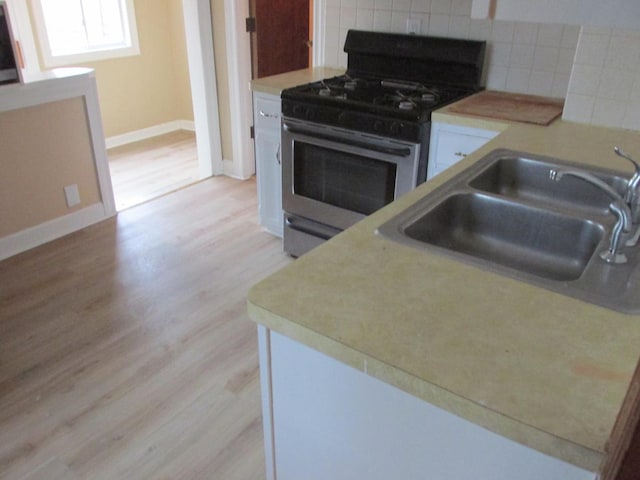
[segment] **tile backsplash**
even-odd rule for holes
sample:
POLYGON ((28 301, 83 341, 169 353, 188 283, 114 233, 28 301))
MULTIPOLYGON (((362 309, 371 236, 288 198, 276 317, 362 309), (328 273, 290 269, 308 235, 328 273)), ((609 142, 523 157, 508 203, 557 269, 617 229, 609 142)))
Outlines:
POLYGON ((324 65, 346 67, 347 57, 342 50, 347 30, 352 28, 399 33, 406 33, 408 18, 419 23, 421 34, 488 41, 487 72, 486 85, 488 89, 566 98, 563 116, 565 120, 604 126, 640 130, 640 30, 623 30, 610 28, 471 19, 471 0, 326 0, 325 51, 324 65))
POLYGON ((419 22, 420 34, 488 41, 488 46, 486 86, 490 89, 565 98, 579 35, 580 27, 572 26, 471 19, 471 0, 326 0, 325 65, 346 67, 347 57, 342 49, 347 31, 352 28, 387 32, 406 33, 408 19, 419 22))
POLYGON ((565 104, 563 119, 573 121, 611 127, 620 127, 632 130, 640 130, 640 30, 627 30, 584 26, 581 31, 565 104))

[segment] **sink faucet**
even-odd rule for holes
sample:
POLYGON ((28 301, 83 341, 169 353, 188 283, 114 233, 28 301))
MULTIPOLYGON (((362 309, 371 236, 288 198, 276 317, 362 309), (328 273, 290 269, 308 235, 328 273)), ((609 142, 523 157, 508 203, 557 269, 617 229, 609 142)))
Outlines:
POLYGON ((613 201, 609 206, 610 210, 616 215, 617 221, 612 230, 611 235, 609 248, 600 253, 600 257, 608 263, 612 263, 617 264, 626 263, 627 259, 626 255, 620 251, 621 247, 621 238, 623 233, 627 233, 631 230, 632 222, 632 217, 631 212, 626 202, 614 189, 604 182, 596 177, 586 172, 575 169, 550 169, 549 176, 550 180, 559 181, 564 176, 572 176, 578 178, 591 184, 608 194, 613 201))
POLYGON ((617 146, 615 146, 614 151, 617 155, 629 161, 634 165, 635 171, 631 178, 628 180, 627 187, 624 199, 631 209, 633 223, 640 223, 640 164, 637 162, 629 155, 617 146))

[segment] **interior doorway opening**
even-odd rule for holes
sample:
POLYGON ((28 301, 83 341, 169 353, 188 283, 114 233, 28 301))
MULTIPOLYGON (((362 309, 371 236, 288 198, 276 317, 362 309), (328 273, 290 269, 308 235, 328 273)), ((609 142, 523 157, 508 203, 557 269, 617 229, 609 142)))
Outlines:
MULTIPOLYGON (((195 129, 197 140, 198 180, 223 173, 223 167, 218 106, 215 63, 214 59, 211 8, 210 0, 172 0, 171 5, 181 5, 187 54, 188 82, 191 86, 191 102, 193 110, 193 122, 187 122, 195 129)), ((12 10, 13 26, 19 42, 25 72, 37 74, 41 69, 39 58, 39 49, 29 9, 29 3, 25 0, 16 0, 8 4, 12 10)), ((145 50, 157 44, 158 35, 163 36, 170 23, 166 18, 158 20, 159 12, 154 3, 135 3, 141 9, 138 22, 142 19, 145 23, 146 40, 141 38, 141 52, 144 57, 145 50)), ((119 75, 109 71, 106 77, 111 84, 126 86, 131 78, 135 79, 136 87, 130 90, 134 95, 147 99, 148 111, 157 112, 156 105, 167 97, 157 92, 153 93, 139 84, 140 75, 119 75)), ((164 116, 151 123, 151 127, 145 128, 149 123, 141 122, 142 129, 130 128, 132 134, 115 135, 126 139, 111 146, 120 145, 176 129, 166 127, 170 124, 183 123, 179 118, 175 122, 164 116)), ((106 217, 115 214, 112 186, 108 168, 99 168, 98 172, 106 217)), ((154 85, 167 79, 158 69, 152 68, 146 59, 134 67, 150 72, 154 85)), ((125 101, 117 104, 125 116, 131 112, 131 103, 125 101)), ((92 62, 87 66, 94 68, 99 87, 102 65, 92 62)), ((149 56, 156 58, 167 58, 156 51, 149 56)), ((125 62, 130 68, 134 61, 134 57, 125 62)), ((117 89, 116 96, 121 97, 121 91, 117 89)), ((96 157, 96 162, 104 162, 96 157)), ((177 19, 178 15, 171 17, 177 19)))

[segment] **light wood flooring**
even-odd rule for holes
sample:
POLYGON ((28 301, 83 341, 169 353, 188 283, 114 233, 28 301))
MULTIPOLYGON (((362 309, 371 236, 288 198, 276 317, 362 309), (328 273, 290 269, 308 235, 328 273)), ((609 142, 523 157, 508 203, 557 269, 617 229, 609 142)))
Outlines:
POLYGON ((130 144, 112 148, 108 150, 108 155, 116 207, 118 211, 137 205, 196 182, 199 178, 197 151, 194 132, 180 130, 130 144))
POLYGON ((246 312, 246 293, 251 285, 292 260, 282 253, 280 240, 263 232, 257 224, 256 184, 218 176, 125 211, 113 218, 0 263, 0 478, 4 480, 149 479, 208 479, 241 480, 264 479, 264 467, 256 331, 246 312))

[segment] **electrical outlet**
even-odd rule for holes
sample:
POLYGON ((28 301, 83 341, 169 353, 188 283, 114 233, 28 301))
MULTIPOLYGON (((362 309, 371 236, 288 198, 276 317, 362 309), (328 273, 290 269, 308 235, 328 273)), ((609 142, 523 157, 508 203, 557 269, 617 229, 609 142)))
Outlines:
POLYGON ((421 19, 419 18, 408 18, 406 24, 406 32, 410 34, 418 34, 420 33, 421 25, 421 19))
POLYGON ((80 203, 80 196, 77 184, 72 184, 74 185, 65 186, 64 189, 65 196, 67 205, 69 208, 74 206, 80 203))

